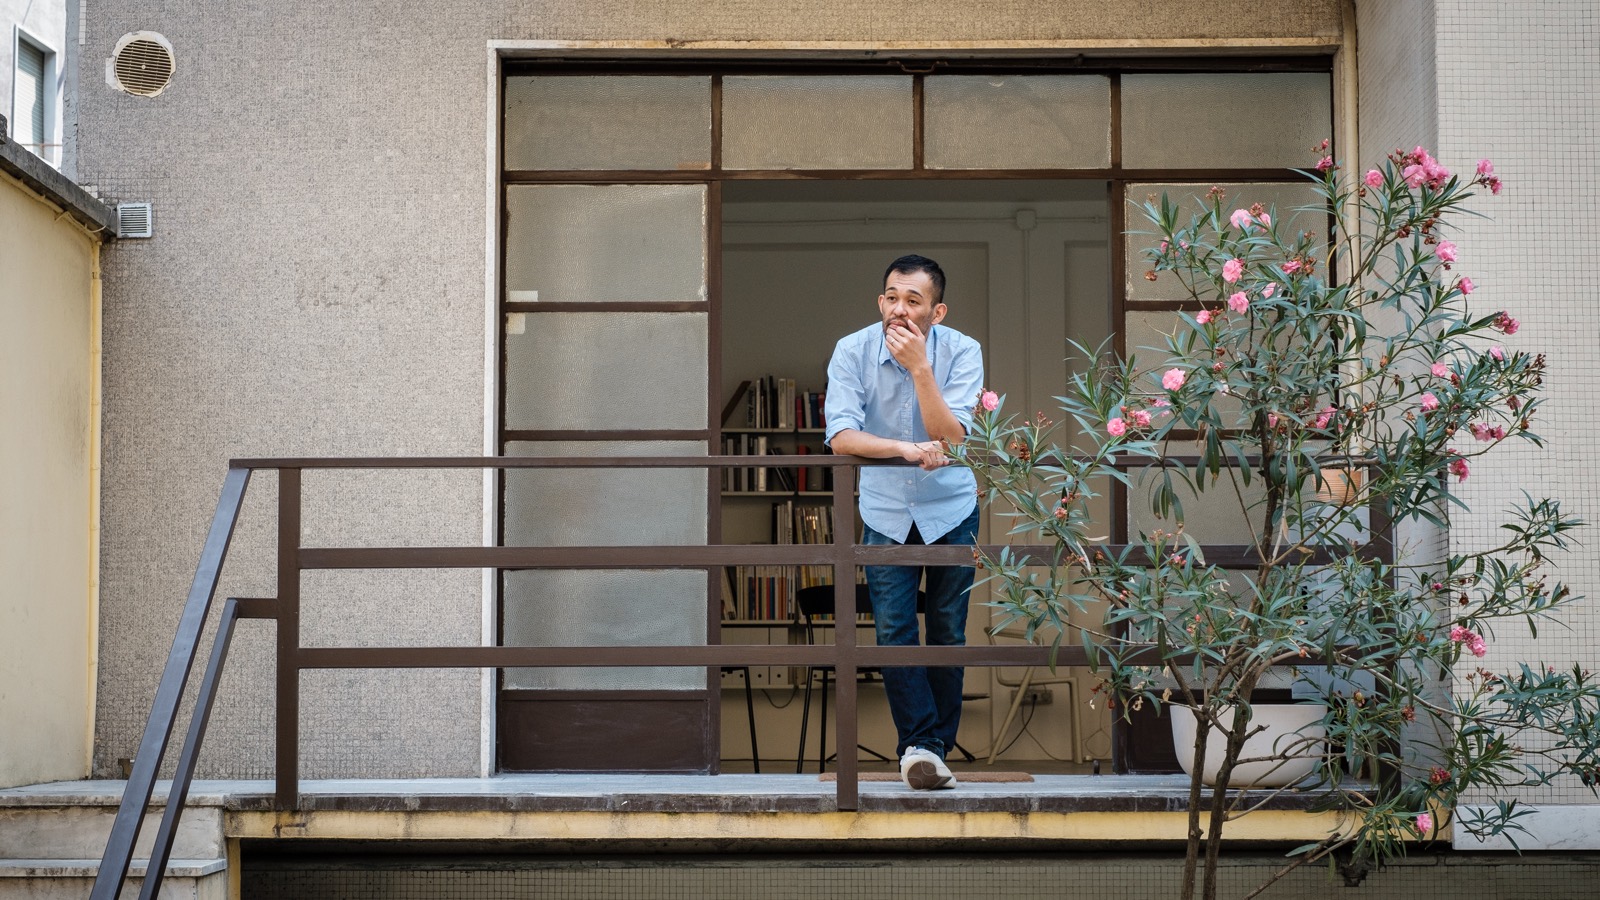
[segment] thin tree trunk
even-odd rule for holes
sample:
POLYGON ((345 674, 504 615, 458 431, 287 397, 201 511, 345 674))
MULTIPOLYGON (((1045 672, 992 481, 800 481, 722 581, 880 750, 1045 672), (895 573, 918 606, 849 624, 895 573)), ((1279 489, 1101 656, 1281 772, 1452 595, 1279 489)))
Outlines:
POLYGON ((1216 900, 1218 867, 1227 812, 1227 793, 1235 760, 1239 757, 1249 722, 1235 709, 1232 725, 1227 735, 1227 748, 1219 768, 1217 779, 1212 787, 1210 816, 1207 835, 1202 900, 1216 900))
POLYGON ((1188 811, 1188 828, 1185 859, 1180 900, 1193 900, 1195 890, 1197 869, 1202 836, 1200 824, 1200 803, 1203 787, 1204 764, 1210 729, 1210 713, 1203 715, 1198 709, 1193 711, 1197 719, 1196 746, 1190 750, 1193 754, 1191 770, 1188 811))

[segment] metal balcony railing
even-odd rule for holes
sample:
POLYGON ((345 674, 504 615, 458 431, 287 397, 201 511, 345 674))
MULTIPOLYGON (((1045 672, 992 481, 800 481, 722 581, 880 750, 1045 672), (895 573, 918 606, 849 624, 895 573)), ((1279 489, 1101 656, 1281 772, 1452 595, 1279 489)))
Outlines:
MULTIPOLYGON (((341 458, 244 459, 231 462, 91 895, 94 900, 114 900, 129 869, 133 848, 176 722, 250 478, 258 470, 278 474, 277 597, 228 599, 224 604, 142 886, 141 900, 157 897, 238 619, 267 619, 276 622, 275 803, 282 810, 299 807, 300 672, 313 669, 683 666, 709 668, 742 665, 832 667, 836 672, 835 734, 840 748, 857 744, 857 671, 863 667, 924 666, 994 667, 1047 665, 1049 648, 1039 645, 935 647, 858 646, 856 628, 833 628, 834 642, 812 645, 706 645, 578 647, 304 647, 300 631, 300 579, 306 570, 447 568, 492 569, 708 569, 737 565, 813 565, 834 567, 835 621, 851 621, 856 614, 855 571, 862 565, 973 564, 974 548, 957 546, 866 546, 856 544, 854 493, 858 466, 904 463, 837 456, 763 456, 767 467, 832 467, 833 543, 778 545, 334 548, 302 546, 302 474, 305 470, 675 468, 749 468, 750 456, 529 458, 525 457, 341 458)), ((856 810, 859 799, 858 759, 848 752, 838 757, 836 806, 841 810, 856 810)), ((1249 568, 1258 560, 1249 546, 1210 546, 1207 560, 1222 567, 1249 568)), ((1013 558, 1049 563, 1057 550, 1052 545, 1008 545, 1013 558)), ((1055 659, 1056 666, 1087 666, 1084 648, 1064 643, 1055 659)))

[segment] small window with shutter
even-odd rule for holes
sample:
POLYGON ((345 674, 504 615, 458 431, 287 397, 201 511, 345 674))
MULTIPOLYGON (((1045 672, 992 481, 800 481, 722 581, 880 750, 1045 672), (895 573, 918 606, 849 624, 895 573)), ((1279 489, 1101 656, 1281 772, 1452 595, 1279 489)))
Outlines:
POLYGON ((12 132, 11 139, 47 161, 51 160, 50 151, 53 147, 48 130, 51 120, 47 113, 49 95, 47 87, 54 54, 19 32, 17 38, 15 63, 12 132))

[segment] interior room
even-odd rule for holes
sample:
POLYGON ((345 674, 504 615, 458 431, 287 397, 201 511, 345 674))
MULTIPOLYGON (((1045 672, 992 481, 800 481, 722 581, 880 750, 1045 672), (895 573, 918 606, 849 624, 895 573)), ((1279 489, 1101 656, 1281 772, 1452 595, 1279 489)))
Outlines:
MULTIPOLYGON (((978 340, 984 346, 987 387, 1005 395, 1007 412, 1051 414, 1068 374, 1069 339, 1093 345, 1110 333, 1111 289, 1107 184, 1097 180, 733 180, 723 188, 721 362, 723 452, 826 452, 811 396, 826 391, 826 366, 837 339, 880 319, 876 303, 889 261, 912 252, 935 259, 947 272, 945 324, 978 340), (752 396, 770 381, 776 393, 787 383, 801 403, 798 415, 754 421, 752 396)), ((969 668, 959 743, 976 761, 952 754, 956 767, 984 767, 994 751, 997 768, 1034 772, 1088 771, 1089 760, 1110 758, 1110 722, 1103 709, 1087 705, 1093 679, 1084 672, 969 668), (1012 706, 1025 677, 1030 684, 1013 713, 1012 706)), ((807 721, 805 770, 818 770, 822 673, 813 673, 809 716, 805 716, 804 668, 752 667, 750 698, 741 671, 723 676, 721 735, 722 771, 749 771, 753 764, 748 704, 752 701, 763 772, 794 771, 803 720, 807 721)), ((729 481, 722 490, 722 538, 725 543, 808 542, 805 508, 827 507, 815 469, 807 485, 769 470, 764 481, 729 481)), ((827 572, 788 570, 728 573, 721 640, 725 643, 804 643, 808 634, 794 596, 802 585, 828 580, 827 572)), ((880 680, 860 684, 858 717, 863 771, 893 768, 874 755, 894 756, 895 736, 880 680)), ((985 588, 974 589, 967 639, 970 644, 1021 638, 989 635, 985 588)), ((987 511, 980 539, 1002 538, 1010 525, 987 511)), ((813 628, 814 640, 831 642, 830 623, 813 628)), ((872 642, 871 624, 860 623, 859 641, 872 642)), ((823 757, 834 753, 831 724, 823 757)), ((786 392, 778 405, 794 408, 786 392)))

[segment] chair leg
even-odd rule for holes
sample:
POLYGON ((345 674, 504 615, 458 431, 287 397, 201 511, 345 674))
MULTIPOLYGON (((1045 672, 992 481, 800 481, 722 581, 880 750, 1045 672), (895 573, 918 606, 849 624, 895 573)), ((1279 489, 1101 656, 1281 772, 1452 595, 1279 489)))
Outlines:
POLYGON ((962 757, 966 763, 970 763, 975 762, 976 758, 971 752, 957 741, 954 748, 962 757))
POLYGON ((753 688, 751 682, 751 675, 749 667, 744 667, 745 689, 753 764, 753 770, 755 774, 760 774, 760 755, 757 740, 757 732, 755 718, 755 710, 753 700, 753 688))
POLYGON ((803 773, 804 755, 809 719, 814 672, 813 668, 807 667, 805 678, 805 686, 799 744, 796 761, 796 774, 803 773))
POLYGON ((1026 694, 1031 683, 1033 668, 1029 666, 1025 671, 1003 723, 994 738, 989 757, 986 764, 993 765, 1001 749, 1001 741, 1016 716, 1023 698, 1026 694))

